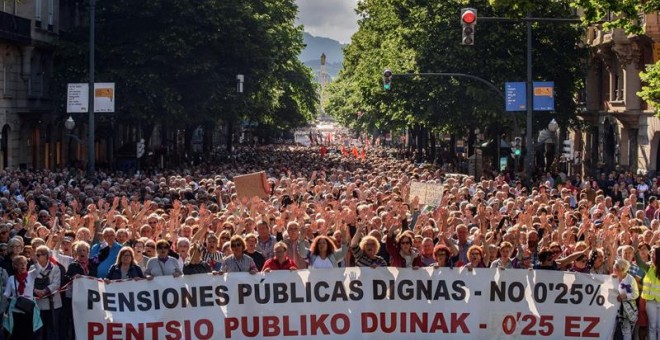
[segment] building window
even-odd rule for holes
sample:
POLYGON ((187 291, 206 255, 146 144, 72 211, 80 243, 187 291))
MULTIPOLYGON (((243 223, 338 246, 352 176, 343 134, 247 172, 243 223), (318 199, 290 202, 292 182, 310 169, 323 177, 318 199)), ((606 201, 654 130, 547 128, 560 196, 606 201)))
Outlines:
POLYGON ((41 27, 42 15, 42 1, 40 0, 35 0, 35 26, 39 28, 41 27))
POLYGON ((618 102, 623 101, 625 97, 625 74, 623 69, 617 60, 615 58, 614 65, 611 79, 612 85, 611 87, 612 91, 610 95, 610 100, 618 102))
POLYGON ((48 31, 53 31, 54 23, 54 0, 48 0, 48 31))

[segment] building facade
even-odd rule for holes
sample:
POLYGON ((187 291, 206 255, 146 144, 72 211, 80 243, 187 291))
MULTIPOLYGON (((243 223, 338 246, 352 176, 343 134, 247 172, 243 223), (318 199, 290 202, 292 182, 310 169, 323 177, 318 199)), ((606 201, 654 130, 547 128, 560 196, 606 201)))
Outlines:
POLYGON ((0 165, 1 169, 38 168, 53 168, 62 167, 73 160, 80 159, 85 152, 84 144, 77 134, 81 132, 82 126, 69 132, 63 127, 67 117, 62 98, 55 98, 53 84, 54 56, 57 42, 61 34, 79 24, 82 0, 31 0, 19 2, 11 0, 0 1, 0 156, 0 165))
POLYGON ((657 61, 657 56, 654 57, 654 48, 660 41, 660 17, 656 14, 645 16, 646 35, 629 35, 620 29, 606 31, 600 26, 588 27, 586 42, 591 50, 585 86, 586 96, 582 96, 583 110, 577 115, 583 122, 583 128, 574 136, 580 169, 584 175, 594 175, 615 170, 620 171, 632 171, 636 173, 655 174, 660 168, 659 146, 660 142, 660 119, 654 116, 654 109, 637 95, 642 86, 640 72, 644 71, 647 65, 657 61))

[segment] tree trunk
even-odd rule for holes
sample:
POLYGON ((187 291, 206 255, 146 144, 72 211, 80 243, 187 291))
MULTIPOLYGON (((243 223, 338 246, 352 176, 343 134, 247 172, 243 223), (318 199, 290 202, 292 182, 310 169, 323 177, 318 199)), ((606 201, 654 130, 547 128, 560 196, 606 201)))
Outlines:
POLYGON ((430 131, 430 146, 429 161, 433 163, 431 164, 437 165, 436 143, 436 135, 434 131, 430 131))

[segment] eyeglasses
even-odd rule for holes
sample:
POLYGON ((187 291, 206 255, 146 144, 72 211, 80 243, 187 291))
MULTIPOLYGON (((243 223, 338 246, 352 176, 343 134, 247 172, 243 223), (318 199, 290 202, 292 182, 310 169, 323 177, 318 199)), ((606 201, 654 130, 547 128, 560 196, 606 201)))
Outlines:
POLYGON ((443 253, 438 253, 437 252, 436 257, 446 257, 446 255, 443 251, 443 253))
POLYGON ((153 245, 146 245, 146 249, 147 248, 155 249, 156 247, 153 245))
POLYGON ((166 250, 170 248, 166 246, 165 246, 158 246, 157 249, 160 250, 166 250))
POLYGON ((242 247, 242 243, 231 243, 231 248, 240 247, 242 247))
POLYGON ((475 252, 471 253, 470 252, 470 256, 481 256, 481 253, 475 252))
POLYGON ((158 222, 156 221, 149 221, 148 224, 155 224, 158 222))

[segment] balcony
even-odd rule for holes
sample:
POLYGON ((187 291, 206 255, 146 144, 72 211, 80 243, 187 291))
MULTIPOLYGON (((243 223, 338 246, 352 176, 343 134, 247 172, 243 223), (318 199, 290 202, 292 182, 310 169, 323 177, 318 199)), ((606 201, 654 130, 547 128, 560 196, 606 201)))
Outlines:
POLYGON ((31 20, 23 18, 4 12, 0 12, 0 40, 4 40, 23 45, 27 45, 31 43, 31 20))

